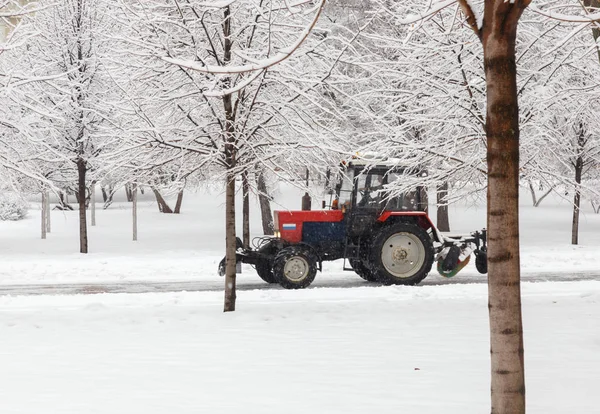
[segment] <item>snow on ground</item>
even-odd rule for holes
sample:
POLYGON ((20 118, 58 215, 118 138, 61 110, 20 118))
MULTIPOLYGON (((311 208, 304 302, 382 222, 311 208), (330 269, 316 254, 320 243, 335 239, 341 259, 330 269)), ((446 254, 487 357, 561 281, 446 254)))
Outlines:
MULTIPOLYGON (((0 368, 0 411, 4 414, 159 413, 337 413, 478 414, 489 411, 489 351, 486 285, 451 285, 411 287, 367 287, 347 289, 278 290, 240 292, 237 313, 221 314, 222 294, 213 292, 155 294, 0 297, 0 368)), ((523 284, 528 413, 597 413, 600 402, 597 386, 600 382, 600 336, 598 314, 600 307, 600 281, 527 284, 523 284)))

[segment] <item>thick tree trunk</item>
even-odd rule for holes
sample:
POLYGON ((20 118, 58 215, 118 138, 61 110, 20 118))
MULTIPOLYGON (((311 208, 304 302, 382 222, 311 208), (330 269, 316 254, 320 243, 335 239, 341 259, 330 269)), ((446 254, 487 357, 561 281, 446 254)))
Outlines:
POLYGON ((448 192, 448 182, 444 182, 438 187, 437 194, 437 226, 438 230, 445 232, 450 232, 449 220, 449 216, 447 200, 448 192))
POLYGON ((132 208, 133 230, 133 241, 137 241, 138 234, 137 233, 137 185, 134 184, 132 188, 132 208))
POLYGON ((173 212, 160 193, 155 187, 152 187, 152 190, 156 198, 158 206, 159 212, 165 213, 168 214, 172 214, 173 212))
POLYGON ((518 193, 519 169, 519 116, 517 95, 515 47, 518 21, 529 0, 516 0, 510 3, 503 0, 493 0, 485 2, 484 25, 480 32, 484 54, 484 65, 487 89, 487 106, 486 123, 488 178, 487 203, 488 231, 488 284, 491 356, 491 413, 515 414, 525 413, 524 353, 521 308, 518 193))
POLYGON ((41 215, 41 239, 46 239, 47 226, 46 222, 47 216, 46 210, 47 210, 46 206, 47 200, 46 191, 42 189, 41 215))
POLYGON ((577 246, 578 242, 579 218, 580 214, 581 198, 581 191, 580 186, 582 177, 583 165, 584 165, 582 156, 578 154, 575 164, 575 191, 573 205, 572 232, 572 244, 577 246))
POLYGON ((267 188, 263 173, 259 172, 257 175, 257 188, 261 211, 261 218, 263 230, 264 235, 274 235, 274 229, 273 218, 270 205, 270 199, 267 188))
POLYGON ((250 248, 250 230, 249 221, 250 223, 249 214, 249 190, 248 173, 244 172, 242 175, 243 204, 242 208, 243 216, 243 243, 246 248, 250 248))
POLYGON ((180 214, 183 199, 184 191, 185 190, 181 189, 178 194, 174 211, 175 214, 180 214))
POLYGON ((87 169, 85 161, 81 158, 77 159, 78 179, 78 192, 79 216, 80 238, 80 253, 88 253, 87 221, 86 214, 86 175, 87 169))

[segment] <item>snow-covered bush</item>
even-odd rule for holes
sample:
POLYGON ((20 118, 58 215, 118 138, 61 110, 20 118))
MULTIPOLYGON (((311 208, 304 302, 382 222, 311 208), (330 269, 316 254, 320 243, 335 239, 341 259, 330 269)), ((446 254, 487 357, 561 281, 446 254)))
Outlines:
POLYGON ((22 199, 18 196, 14 194, 0 194, 0 220, 3 221, 11 220, 12 221, 16 221, 24 219, 27 215, 28 211, 28 204, 22 199))

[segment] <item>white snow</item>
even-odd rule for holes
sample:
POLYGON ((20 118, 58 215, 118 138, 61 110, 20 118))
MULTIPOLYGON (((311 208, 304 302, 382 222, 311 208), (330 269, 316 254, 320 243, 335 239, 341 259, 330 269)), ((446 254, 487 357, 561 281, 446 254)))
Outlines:
MULTIPOLYGON (((489 410, 489 345, 487 329, 486 285, 453 285, 444 286, 255 291, 238 293, 238 311, 233 314, 220 313, 222 294, 217 292, 123 295, 0 297, 0 367, 0 412, 5 413, 223 413, 413 413, 478 414, 489 410)), ((600 333, 597 326, 600 307, 600 281, 523 284, 528 404, 530 413, 594 413, 600 402, 596 388, 600 380, 600 333)))
MULTIPOLYGON (((0 296, 0 414, 88 413, 338 413, 475 414, 489 411, 489 343, 486 284, 462 283, 486 280, 470 265, 450 282, 432 273, 421 287, 374 287, 341 268, 341 262, 331 262, 317 278, 314 289, 287 291, 279 288, 251 290, 266 286, 247 265, 237 281, 248 290, 238 290, 237 312, 222 314, 223 291, 55 296, 0 296)), ((52 211, 52 231, 46 240, 39 240, 39 213, 34 202, 29 218, 20 222, 0 222, 0 285, 33 283, 198 280, 222 287, 225 280, 215 274, 224 250, 223 194, 215 191, 185 194, 182 215, 161 215, 147 193, 139 203, 139 241, 131 242, 131 205, 120 199, 107 210, 97 210, 97 227, 90 227, 90 255, 77 254, 77 212, 52 211)), ((597 386, 600 382, 600 281, 538 282, 562 274, 597 273, 600 217, 584 208, 579 246, 570 246, 570 208, 566 202, 549 198, 536 209, 522 195, 522 264, 524 276, 537 275, 535 283, 522 283, 528 413, 596 413, 600 404, 597 386)), ((466 232, 484 227, 485 208, 458 205, 451 208, 451 223, 455 232, 466 232)), ((301 192, 282 185, 275 200, 293 209, 300 207, 301 192)), ((254 235, 261 231, 256 202, 252 203, 254 235)))

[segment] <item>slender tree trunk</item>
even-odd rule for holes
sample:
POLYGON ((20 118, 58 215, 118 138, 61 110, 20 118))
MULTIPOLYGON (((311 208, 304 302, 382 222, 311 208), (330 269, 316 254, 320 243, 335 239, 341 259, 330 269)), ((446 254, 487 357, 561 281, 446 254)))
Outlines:
POLYGON ((154 187, 152 187, 152 190, 156 198, 158 206, 159 212, 165 213, 168 214, 172 214, 173 212, 172 210, 167 203, 158 190, 154 187))
POLYGON ((134 184, 132 190, 132 207, 133 229, 133 241, 137 241, 137 190, 137 186, 138 185, 134 184))
POLYGON ((91 201, 90 200, 91 206, 90 205, 91 214, 91 226, 96 226, 96 203, 95 188, 95 184, 94 182, 91 186, 91 193, 90 197, 91 201))
POLYGON ((438 187, 437 196, 437 226, 438 230, 445 232, 450 232, 449 220, 449 216, 447 200, 448 192, 448 182, 444 182, 438 187))
POLYGON ((582 156, 578 154, 575 164, 575 190, 573 206, 572 231, 572 244, 577 246, 578 242, 579 218, 580 214, 581 198, 581 191, 580 186, 582 178, 583 165, 584 165, 582 156))
MULTIPOLYGON (((225 159, 227 168, 226 183, 226 266, 224 298, 224 312, 235 311, 236 299, 236 256, 235 201, 235 183, 236 175, 234 171, 237 161, 237 152, 235 130, 235 114, 232 99, 232 95, 229 94, 222 97, 225 116, 224 130, 225 144, 225 159)), ((224 19, 222 24, 223 36, 223 62, 226 63, 231 60, 231 51, 232 47, 231 32, 231 18, 229 5, 224 8, 224 19)), ((223 81, 226 86, 230 84, 230 78, 224 78, 223 81)))
POLYGON ((46 196, 46 191, 42 189, 41 215, 41 239, 46 239, 47 226, 46 223, 47 216, 46 209, 46 205, 47 201, 46 196))
POLYGON ((484 23, 479 34, 483 45, 487 93, 487 104, 486 123, 488 180, 487 201, 488 233, 488 284, 491 355, 491 413, 516 414, 525 413, 525 393, 523 332, 521 310, 518 193, 519 169, 519 116, 517 95, 515 47, 518 22, 523 11, 529 5, 529 0, 516 0, 509 2, 502 0, 493 0, 485 2, 484 23))
POLYGON ((105 204, 108 200, 108 194, 105 187, 103 186, 101 186, 102 198, 103 196, 103 201, 105 204))
POLYGON ((87 219, 86 214, 86 175, 87 169, 85 161, 81 158, 77 159, 78 177, 78 201, 79 207, 80 241, 80 253, 88 253, 87 219))
POLYGON ((181 189, 178 194, 174 211, 175 214, 180 214, 182 203, 184 192, 184 191, 185 190, 181 189))
POLYGON ((50 193, 47 189, 46 192, 46 212, 45 210, 46 216, 46 231, 47 233, 51 233, 51 208, 50 197, 50 193))
POLYGON ((243 241, 244 247, 249 248, 250 244, 249 207, 249 190, 248 173, 244 172, 242 175, 243 204, 242 208, 243 212, 243 241))
POLYGON ((257 178, 257 183, 258 195, 260 204, 261 212, 261 218, 263 230, 264 235, 274 235, 274 229, 273 218, 270 205, 270 199, 267 188, 263 173, 258 171, 257 178))
POLYGON ((235 220, 235 174, 228 173, 226 188, 226 213, 226 266, 225 291, 224 312, 235 311, 236 299, 236 243, 235 220))

